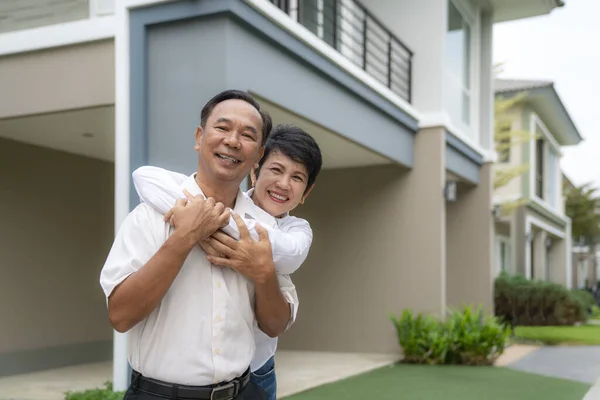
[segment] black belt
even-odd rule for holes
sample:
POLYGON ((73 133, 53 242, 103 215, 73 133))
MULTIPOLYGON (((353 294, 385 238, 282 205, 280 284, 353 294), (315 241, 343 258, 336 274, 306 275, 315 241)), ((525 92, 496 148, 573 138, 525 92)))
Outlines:
POLYGON ((228 382, 205 386, 192 386, 173 384, 145 377, 136 371, 132 371, 131 386, 137 390, 168 399, 211 400, 230 400, 235 398, 248 383, 250 379, 250 370, 248 369, 242 376, 228 382))

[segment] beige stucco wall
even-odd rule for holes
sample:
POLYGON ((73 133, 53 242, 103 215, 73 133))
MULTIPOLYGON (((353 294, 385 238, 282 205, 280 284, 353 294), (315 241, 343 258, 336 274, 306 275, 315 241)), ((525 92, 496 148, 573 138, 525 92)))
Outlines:
POLYGON ((480 181, 477 186, 461 187, 458 193, 456 202, 446 203, 446 241, 447 257, 446 266, 447 288, 447 306, 459 306, 471 304, 481 305, 490 313, 493 309, 493 300, 492 289, 495 267, 493 260, 494 224, 492 214, 492 167, 489 163, 482 166, 480 172, 480 181))
POLYGON ((3 94, 0 98, 0 118, 42 113, 90 107, 101 105, 114 104, 115 79, 114 74, 114 42, 109 40, 21 54, 4 57, 0 57, 0 86, 3 94))
POLYGON ((399 315, 404 308, 433 313, 441 313, 445 307, 444 258, 445 234, 444 200, 442 195, 444 160, 444 135, 441 129, 423 130, 416 135, 414 168, 409 172, 394 165, 378 167, 326 170, 319 176, 317 184, 307 202, 298 209, 297 215, 307 218, 312 224, 314 239, 308 261, 292 276, 298 290, 300 301, 298 320, 290 330, 281 337, 280 349, 371 352, 398 352, 399 348, 394 327, 388 316, 390 312, 399 315))
POLYGON ((65 153, 0 139, 0 202, 3 217, 0 226, 0 320, 0 354, 40 348, 110 340, 112 336, 112 330, 108 322, 104 297, 98 283, 100 270, 110 247, 113 235, 114 172, 112 164, 65 153))

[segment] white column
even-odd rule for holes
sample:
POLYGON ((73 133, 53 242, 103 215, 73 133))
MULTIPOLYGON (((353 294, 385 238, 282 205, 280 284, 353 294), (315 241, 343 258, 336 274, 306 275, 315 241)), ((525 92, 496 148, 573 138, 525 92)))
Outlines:
MULTIPOLYGON (((117 23, 115 38, 115 162, 115 233, 117 232, 122 222, 126 217, 130 209, 129 201, 130 179, 129 145, 130 141, 129 134, 129 76, 128 11, 124 2, 115 2, 115 12, 117 23)), ((115 331, 113 337, 113 390, 122 391, 127 389, 129 382, 129 366, 127 358, 127 339, 126 334, 121 334, 115 331)))

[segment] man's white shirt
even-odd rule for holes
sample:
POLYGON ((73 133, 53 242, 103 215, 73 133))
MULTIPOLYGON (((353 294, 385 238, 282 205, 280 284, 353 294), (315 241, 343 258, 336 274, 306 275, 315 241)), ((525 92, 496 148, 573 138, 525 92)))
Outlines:
MULTIPOLYGON (((243 374, 255 357, 255 336, 257 332, 269 339, 257 326, 254 310, 254 284, 240 274, 230 269, 211 265, 206 259, 202 249, 197 245, 190 253, 174 281, 157 308, 128 332, 128 358, 132 368, 147 377, 185 385, 207 385, 230 380, 243 374)), ((131 212, 120 227, 101 274, 100 282, 107 299, 115 288, 129 276, 144 266, 163 244, 172 232, 171 226, 163 221, 163 215, 143 202, 131 212)), ((239 190, 233 210, 240 215, 247 215, 267 226, 274 227, 276 223, 275 219, 259 208, 244 194, 239 190)), ((295 319, 298 303, 297 291, 288 275, 277 274, 282 294, 291 307, 291 324, 295 319)), ((191 175, 181 186, 193 195, 203 194, 191 175)))

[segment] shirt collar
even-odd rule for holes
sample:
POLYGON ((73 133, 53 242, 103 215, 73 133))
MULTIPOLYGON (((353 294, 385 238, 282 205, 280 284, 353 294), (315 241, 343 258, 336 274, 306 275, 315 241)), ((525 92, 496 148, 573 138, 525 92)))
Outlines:
MULTIPOLYGON (((250 196, 253 190, 251 188, 246 194, 239 188, 233 210, 239 215, 248 219, 254 219, 272 226, 276 223, 276 219, 266 212, 254 204, 250 196)), ((197 173, 193 173, 180 186, 182 193, 184 189, 194 196, 200 195, 206 197, 197 183, 195 177, 197 173)))

